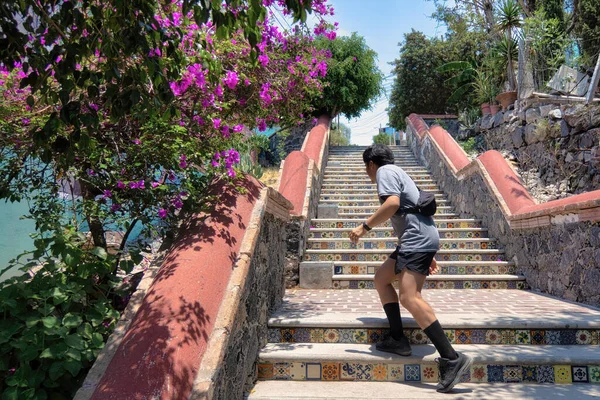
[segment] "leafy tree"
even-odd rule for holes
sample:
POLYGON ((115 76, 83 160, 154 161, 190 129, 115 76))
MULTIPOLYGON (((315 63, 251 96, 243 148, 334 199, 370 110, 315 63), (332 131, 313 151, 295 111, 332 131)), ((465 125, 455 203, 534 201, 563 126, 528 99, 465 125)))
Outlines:
MULTIPOLYGON (((198 210, 214 201, 204 190, 217 177, 235 183, 236 174, 256 169, 244 156, 265 141, 247 134, 254 126, 263 131, 270 124, 298 122, 301 114, 313 112, 306 100, 320 94, 327 56, 313 45, 314 36, 306 26, 284 33, 272 25, 269 7, 278 7, 303 22, 310 11, 322 18, 333 11, 321 0, 250 0, 177 2, 148 0, 106 1, 21 0, 0 5, 0 176, 0 199, 11 201, 28 200, 31 205, 29 218, 35 219, 34 248, 0 268, 0 277, 7 269, 35 270, 32 277, 27 274, 0 282, 0 388, 4 399, 71 398, 114 327, 128 298, 124 278, 141 260, 142 247, 127 242, 132 230, 141 224, 146 238, 164 238, 168 229, 176 226, 183 210, 198 210), (66 201, 57 194, 76 182, 81 186, 81 197, 66 201), (118 246, 110 246, 105 236, 108 229, 125 233, 118 246)), ((324 20, 314 28, 313 34, 333 36, 324 20)))
POLYGON ((350 144, 351 130, 349 127, 342 123, 332 126, 330 133, 330 145, 335 146, 347 146, 350 144))
POLYGON ((581 39, 581 48, 583 51, 585 58, 585 62, 589 65, 594 65, 599 52, 600 52, 600 3, 596 0, 578 0, 578 7, 573 11, 576 15, 575 30, 581 39))
POLYGON ((329 113, 332 117, 342 113, 348 119, 359 117, 363 111, 371 108, 371 104, 382 92, 382 75, 376 64, 376 53, 366 45, 365 39, 355 33, 348 37, 338 37, 334 40, 328 40, 322 37, 317 41, 317 47, 322 50, 328 51, 331 57, 328 61, 327 74, 324 80, 325 86, 322 96, 313 101, 314 108, 320 113, 329 113))
POLYGON ((384 132, 382 132, 377 135, 373 136, 373 143, 375 144, 379 144, 390 145, 392 138, 391 140, 391 135, 388 134, 384 132))

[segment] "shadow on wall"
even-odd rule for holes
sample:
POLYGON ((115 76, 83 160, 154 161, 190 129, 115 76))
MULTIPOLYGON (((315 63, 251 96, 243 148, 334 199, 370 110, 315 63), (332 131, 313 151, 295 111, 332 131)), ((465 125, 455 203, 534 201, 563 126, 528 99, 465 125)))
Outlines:
POLYGON ((251 179, 237 182, 243 190, 243 196, 224 182, 215 182, 209 194, 214 196, 215 202, 202 207, 207 211, 188 219, 182 226, 177 239, 171 248, 149 290, 91 399, 123 399, 162 398, 185 399, 189 395, 214 325, 217 313, 231 273, 229 266, 237 261, 240 244, 236 238, 242 238, 253 207, 260 195, 261 184, 251 179))

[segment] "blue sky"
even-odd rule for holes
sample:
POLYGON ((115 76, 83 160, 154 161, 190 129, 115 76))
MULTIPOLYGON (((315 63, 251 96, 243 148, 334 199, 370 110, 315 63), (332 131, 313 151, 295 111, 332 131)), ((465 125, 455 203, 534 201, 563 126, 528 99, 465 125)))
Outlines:
MULTIPOLYGON (((418 0, 328 0, 335 7, 335 13, 334 20, 339 22, 338 35, 348 35, 352 32, 356 32, 365 38, 367 45, 378 54, 378 64, 381 71, 387 76, 391 75, 392 66, 388 64, 399 56, 399 48, 398 43, 402 42, 404 35, 413 29, 421 31, 428 36, 442 35, 445 31, 445 27, 428 17, 434 12, 434 6, 432 1, 418 0)), ((348 121, 341 117, 340 121, 348 125, 352 131, 352 144, 368 145, 372 143, 372 138, 377 132, 378 126, 386 126, 389 120, 385 110, 388 105, 387 97, 383 96, 380 100, 374 103, 372 111, 365 111, 359 118, 348 121)), ((389 77, 384 83, 386 90, 390 91, 393 81, 393 77, 389 77)))

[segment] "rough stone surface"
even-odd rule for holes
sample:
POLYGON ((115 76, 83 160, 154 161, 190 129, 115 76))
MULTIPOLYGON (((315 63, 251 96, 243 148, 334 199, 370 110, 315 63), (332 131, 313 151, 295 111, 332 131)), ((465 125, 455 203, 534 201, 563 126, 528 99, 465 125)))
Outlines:
POLYGON ((525 119, 527 124, 531 124, 536 122, 541 117, 540 112, 540 110, 536 108, 531 108, 526 111, 525 119))
POLYGON ((263 219, 257 243, 263 244, 256 247, 249 270, 245 286, 241 291, 242 296, 229 337, 229 341, 224 360, 215 376, 215 390, 213 398, 226 400, 243 398, 243 394, 254 382, 256 378, 256 370, 255 365, 259 351, 267 342, 267 323, 269 316, 280 306, 284 293, 284 261, 286 249, 285 237, 286 223, 267 214, 263 219))
POLYGON ((563 115, 561 110, 560 109, 557 109, 550 111, 548 115, 550 118, 557 119, 562 119, 562 117, 563 115))
MULTIPOLYGON (((600 223, 585 222, 555 225, 548 227, 513 231, 507 223, 495 198, 490 193, 481 175, 475 174, 459 182, 445 165, 434 148, 426 142, 422 145, 409 133, 409 145, 417 158, 430 169, 433 178, 447 195, 461 216, 481 219, 483 225, 488 228, 490 237, 497 238, 501 247, 506 251, 507 259, 516 261, 519 272, 525 276, 529 285, 545 293, 596 306, 600 305, 600 251, 600 223)), ((526 147, 536 147, 538 152, 545 146, 542 142, 526 147)), ((554 182, 561 182, 555 178, 554 182)), ((512 141, 509 135, 508 140, 512 141)))
MULTIPOLYGON (((474 139, 482 151, 493 149, 513 156, 516 162, 515 166, 529 191, 538 202, 554 200, 576 194, 600 189, 600 118, 593 117, 594 112, 600 113, 600 107, 579 105, 550 111, 549 115, 555 111, 571 115, 572 121, 586 119, 589 129, 581 132, 570 126, 566 119, 556 120, 549 117, 540 119, 534 123, 523 126, 518 123, 505 123, 498 127, 489 129, 483 129, 485 118, 481 124, 481 131, 474 139), (588 125, 597 120, 598 126, 588 125)), ((526 111, 530 113, 537 108, 531 108, 526 111)))
POLYGON ((266 155, 267 162, 271 165, 279 165, 280 161, 293 151, 297 150, 301 150, 305 137, 309 133, 313 126, 313 121, 306 121, 306 122, 292 129, 287 136, 285 136, 278 132, 269 138, 269 151, 266 155))

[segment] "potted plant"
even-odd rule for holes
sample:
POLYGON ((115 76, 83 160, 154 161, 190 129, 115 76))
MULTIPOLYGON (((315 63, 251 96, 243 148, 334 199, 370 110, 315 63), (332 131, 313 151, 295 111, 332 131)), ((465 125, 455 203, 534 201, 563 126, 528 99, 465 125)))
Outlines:
POLYGON ((514 61, 518 59, 518 49, 514 38, 518 28, 522 26, 521 8, 519 4, 516 0, 504 0, 501 4, 498 10, 498 20, 497 29, 502 35, 500 40, 496 46, 496 50, 497 56, 503 58, 506 66, 507 91, 497 95, 496 98, 502 105, 505 109, 516 101, 517 97, 517 85, 514 68, 514 61))
POLYGON ((481 105, 482 114, 485 116, 491 113, 490 106, 490 92, 492 84, 490 79, 489 74, 481 70, 477 70, 473 83, 473 87, 475 91, 475 95, 476 99, 481 105))

